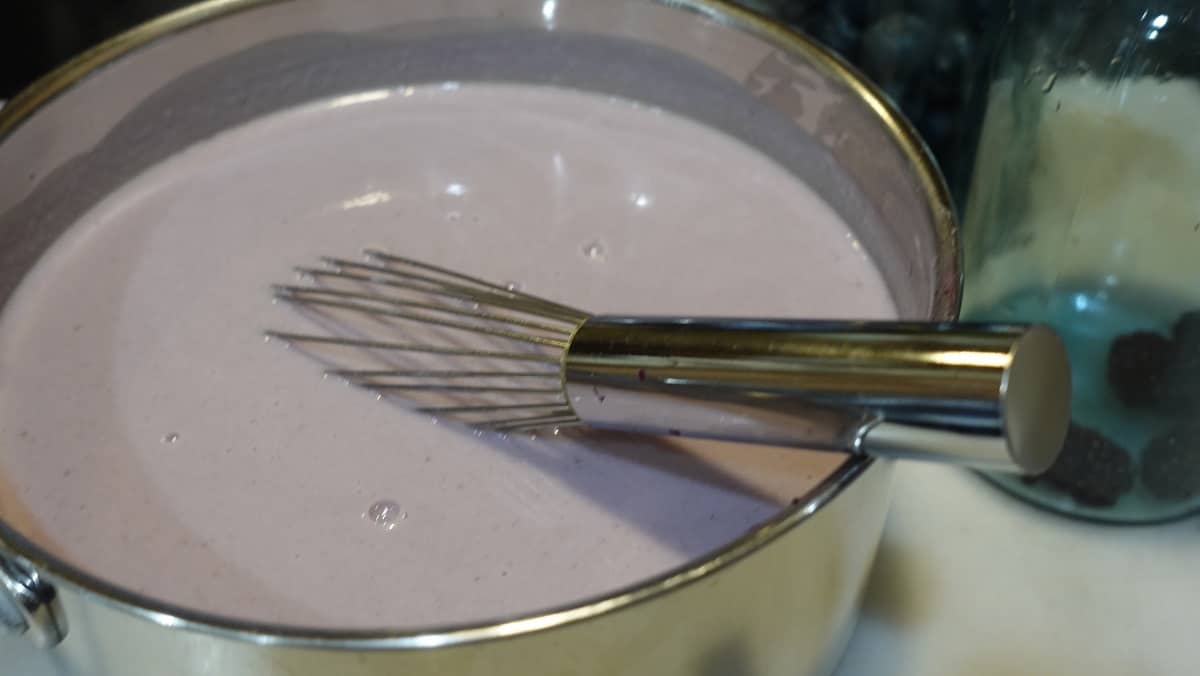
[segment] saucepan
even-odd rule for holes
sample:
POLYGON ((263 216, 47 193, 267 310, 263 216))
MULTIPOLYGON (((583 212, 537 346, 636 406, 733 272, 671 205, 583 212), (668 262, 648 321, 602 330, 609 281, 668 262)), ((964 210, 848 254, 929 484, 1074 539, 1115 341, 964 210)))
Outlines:
MULTIPOLYGON (((212 135, 287 107, 396 85, 454 80, 548 83, 646 102, 720 130, 756 148, 812 186, 854 228, 877 263, 903 319, 955 320, 960 286, 957 232, 944 184, 918 136, 877 90, 846 64, 811 40, 728 4, 703 0, 361 0, 212 0, 155 20, 91 50, 39 81, 0 110, 0 299, 8 299, 44 251, 84 212, 145 169, 212 135)), ((267 676, 398 674, 587 675, 824 674, 833 668, 849 637, 887 513, 892 469, 890 461, 847 455, 827 477, 753 530, 686 565, 597 598, 483 624, 371 631, 254 622, 178 605, 115 583, 53 555, 17 524, 12 499, 0 499, 0 626, 35 642, 61 667, 89 674, 267 676)))

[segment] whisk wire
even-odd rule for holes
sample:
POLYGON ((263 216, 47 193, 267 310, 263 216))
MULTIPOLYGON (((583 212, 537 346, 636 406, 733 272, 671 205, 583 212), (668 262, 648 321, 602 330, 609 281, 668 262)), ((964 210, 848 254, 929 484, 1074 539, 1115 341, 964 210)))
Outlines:
POLYGON ((554 409, 564 409, 567 405, 565 400, 560 399, 554 401, 534 403, 488 405, 438 406, 428 406, 414 409, 418 412, 432 414, 456 414, 489 413, 508 411, 554 409))
POLYGON ((277 299, 291 302, 297 300, 314 302, 308 299, 317 298, 316 303, 383 316, 406 318, 405 314, 373 307, 371 303, 396 307, 409 308, 492 322, 500 323, 567 336, 573 332, 570 328, 477 310, 466 310, 379 294, 373 294, 335 289, 283 285, 275 287, 277 299), (340 304, 332 304, 329 299, 345 299, 349 301, 364 301, 364 303, 345 302, 340 304))
POLYGON ((525 293, 425 264, 396 257, 388 258, 402 264, 446 275, 452 279, 468 282, 464 284, 397 268, 390 265, 376 265, 337 258, 326 257, 321 260, 331 268, 331 272, 358 270, 364 272, 371 282, 388 286, 397 286, 404 282, 404 288, 486 304, 505 309, 574 323, 586 319, 588 315, 576 309, 525 293), (415 285, 411 282, 432 285, 427 287, 415 285))
MULTIPOLYGON (((374 249, 368 249, 363 253, 370 258, 394 265, 402 265, 435 273, 448 278, 462 281, 500 293, 507 297, 532 305, 538 306, 546 310, 552 309, 575 321, 583 321, 589 317, 588 313, 567 305, 562 304, 531 294, 504 287, 486 280, 464 274, 460 272, 413 259, 398 256, 374 249)), ((392 274, 413 274, 403 273, 390 266, 387 270, 392 274)))
POLYGON ((277 340, 285 344, 321 344, 366 350, 371 350, 420 353, 433 355, 528 362, 537 362, 549 364, 559 364, 560 356, 537 353, 490 351, 384 341, 268 330, 264 335, 269 339, 277 340))
POLYGON ((550 378, 558 380, 560 376, 558 372, 549 373, 500 371, 465 371, 382 369, 380 370, 328 370, 325 374, 331 377, 338 377, 346 379, 367 379, 387 377, 406 378, 440 378, 449 379, 482 378, 550 378))
POLYGON ((440 392, 481 393, 532 394, 557 394, 561 392, 561 388, 534 388, 507 386, 466 385, 457 385, 437 383, 387 383, 365 382, 359 384, 373 390, 382 391, 440 392))
MULTIPOLYGON (((471 324, 432 316, 425 314, 395 310, 389 310, 351 301, 324 298, 321 289, 314 292, 291 292, 278 294, 276 298, 289 302, 297 302, 310 306, 320 306, 355 311, 374 316, 413 321, 491 336, 557 348, 566 348, 567 340, 480 325, 471 324)), ((486 313, 465 315, 481 320, 489 319, 486 313)))
POLYGON ((474 426, 505 433, 530 431, 545 427, 567 427, 580 423, 562 389, 561 361, 573 333, 590 315, 581 310, 438 266, 371 249, 365 251, 366 263, 328 256, 320 259, 324 267, 300 267, 296 270, 313 285, 275 285, 274 294, 279 301, 306 308, 341 312, 321 312, 320 321, 332 335, 271 331, 266 335, 289 344, 325 345, 366 353, 408 353, 436 357, 440 363, 378 368, 354 368, 336 363, 324 373, 385 397, 406 400, 412 410, 424 414, 457 419, 474 426), (376 318, 379 323, 354 323, 354 316, 376 318), (494 360, 515 365, 506 369, 487 362, 494 360))
POLYGON ((563 409, 556 414, 524 418, 520 418, 483 424, 493 431, 505 433, 522 432, 552 427, 562 428, 575 426, 581 424, 571 409, 563 409))
POLYGON ((505 296, 498 297, 492 292, 480 292, 471 288, 435 285, 438 281, 427 278, 411 281, 388 277, 378 273, 353 271, 348 268, 361 266, 372 269, 384 269, 330 258, 331 264, 338 263, 343 267, 331 268, 297 267, 296 271, 302 276, 316 280, 335 280, 354 281, 425 294, 436 297, 462 302, 465 295, 469 301, 475 304, 493 304, 501 298, 508 304, 507 310, 517 313, 555 320, 567 324, 574 324, 585 319, 586 315, 555 310, 544 312, 542 307, 535 304, 528 306, 516 306, 516 300, 505 296))

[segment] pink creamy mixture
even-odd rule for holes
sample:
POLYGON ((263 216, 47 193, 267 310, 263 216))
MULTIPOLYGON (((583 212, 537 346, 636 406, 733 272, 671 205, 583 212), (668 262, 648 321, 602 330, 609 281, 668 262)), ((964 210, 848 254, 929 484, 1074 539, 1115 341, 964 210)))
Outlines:
POLYGON ((376 401, 371 394, 322 380, 317 365, 261 337, 263 328, 312 329, 286 306, 270 303, 269 284, 294 280, 291 266, 374 246, 498 280, 597 312, 891 318, 896 312, 879 274, 840 219, 813 192, 764 156, 706 127, 634 103, 561 89, 467 84, 374 92, 292 110, 227 132, 154 167, 91 211, 48 252, 0 316, 0 513, 51 551, 117 584, 185 606, 254 620, 343 627, 413 627, 484 620, 543 609, 602 594, 674 568, 737 537, 813 486, 842 460, 836 455, 672 440, 577 440, 480 437, 376 401))

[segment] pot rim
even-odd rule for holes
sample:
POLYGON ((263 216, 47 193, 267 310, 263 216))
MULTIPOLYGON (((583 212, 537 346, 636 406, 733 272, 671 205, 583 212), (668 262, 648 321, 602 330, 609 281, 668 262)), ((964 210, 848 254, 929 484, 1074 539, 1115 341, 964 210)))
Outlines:
MULTIPOLYGON (((177 606, 105 581, 52 555, 0 519, 0 554, 10 554, 59 585, 64 583, 87 597, 160 626, 188 630, 254 644, 357 650, 409 650, 438 648, 522 636, 596 618, 653 599, 706 578, 763 548, 809 519, 869 469, 877 460, 864 456, 849 456, 834 472, 771 519, 723 547, 652 578, 606 594, 549 609, 495 620, 408 630, 337 630, 246 621, 177 606)), ((833 52, 804 35, 753 12, 720 0, 639 0, 701 15, 723 25, 766 38, 781 48, 799 54, 849 88, 870 107, 910 163, 931 212, 936 244, 937 267, 931 318, 936 321, 952 321, 958 317, 961 289, 961 257, 953 206, 947 186, 927 146, 909 122, 876 86, 833 52)), ((134 27, 76 56, 27 87, 0 109, 0 142, 41 108, 98 69, 159 40, 218 19, 289 0, 205 0, 134 27)))

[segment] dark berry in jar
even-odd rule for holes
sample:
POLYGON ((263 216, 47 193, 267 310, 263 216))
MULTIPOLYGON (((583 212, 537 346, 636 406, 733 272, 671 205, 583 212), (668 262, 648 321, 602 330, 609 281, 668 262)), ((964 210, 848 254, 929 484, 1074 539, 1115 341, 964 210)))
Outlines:
POLYGON ((1114 505, 1120 497, 1132 489, 1134 479, 1132 458, 1129 453, 1097 431, 1073 422, 1070 427, 1060 456, 1043 477, 1046 481, 1070 495, 1080 504, 1093 507, 1106 507, 1114 505))
POLYGON ((1143 449, 1141 461, 1141 481, 1149 493, 1162 500, 1177 501, 1200 495, 1200 424, 1192 423, 1180 427, 1154 439, 1143 449))
POLYGON ((1193 310, 1180 316, 1174 325, 1173 332, 1175 347, 1168 377, 1166 394, 1171 410, 1184 414, 1189 421, 1200 414, 1200 310, 1193 310))
POLYGON ((1108 356, 1107 373, 1108 384, 1120 402, 1131 408, 1146 408, 1162 402, 1166 388, 1166 380, 1174 354, 1174 341, 1154 331, 1137 331, 1118 336, 1111 344, 1108 356))

